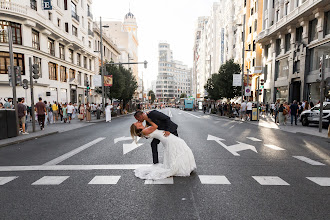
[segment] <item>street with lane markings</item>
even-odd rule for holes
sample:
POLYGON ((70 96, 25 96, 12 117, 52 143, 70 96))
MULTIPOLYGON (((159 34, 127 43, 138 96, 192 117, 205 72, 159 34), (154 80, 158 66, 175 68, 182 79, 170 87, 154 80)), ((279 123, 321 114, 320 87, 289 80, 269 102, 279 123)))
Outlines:
MULTIPOLYGON (((135 120, 132 115, 116 119, 109 123, 99 123, 69 131, 21 143, 0 148, 0 219, 184 219, 330 219, 329 205, 330 201, 330 144, 329 139, 285 132, 277 129, 261 127, 253 124, 205 114, 203 112, 185 111, 173 108, 160 109, 178 125, 179 137, 183 138, 192 150, 196 159, 197 169, 188 177, 173 177, 162 180, 142 180, 135 177, 133 170, 139 167, 151 165, 152 161, 150 139, 140 139, 136 142, 130 138, 129 127, 135 120)), ((161 162, 163 147, 160 143, 159 148, 161 162)))

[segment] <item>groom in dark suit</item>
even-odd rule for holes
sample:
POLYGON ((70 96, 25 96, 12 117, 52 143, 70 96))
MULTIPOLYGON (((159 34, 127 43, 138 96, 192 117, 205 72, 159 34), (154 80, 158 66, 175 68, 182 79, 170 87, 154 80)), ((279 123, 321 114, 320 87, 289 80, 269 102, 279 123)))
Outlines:
MULTIPOLYGON (((174 136, 178 136, 177 129, 178 125, 171 121, 170 119, 171 118, 166 115, 156 110, 153 110, 146 114, 141 111, 137 111, 134 115, 134 116, 137 120, 141 122, 145 121, 146 116, 147 117, 149 118, 158 126, 158 130, 164 130, 165 132, 164 136, 166 137, 170 135, 171 132, 174 136)), ((160 140, 154 138, 151 143, 153 162, 155 164, 159 163, 158 156, 158 145, 160 142, 160 140)), ((150 126, 148 123, 146 124, 150 126)))

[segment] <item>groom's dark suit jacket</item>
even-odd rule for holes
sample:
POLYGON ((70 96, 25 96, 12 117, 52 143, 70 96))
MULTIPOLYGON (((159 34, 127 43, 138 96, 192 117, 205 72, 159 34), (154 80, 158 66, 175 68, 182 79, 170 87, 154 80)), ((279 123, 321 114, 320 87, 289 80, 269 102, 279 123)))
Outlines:
MULTIPOLYGON (((152 110, 154 111, 151 111, 147 114, 150 119, 158 126, 158 130, 161 130, 168 131, 173 134, 177 132, 177 129, 178 125, 171 121, 170 117, 156 110, 152 110)), ((147 124, 150 126, 150 125, 148 122, 147 124)))

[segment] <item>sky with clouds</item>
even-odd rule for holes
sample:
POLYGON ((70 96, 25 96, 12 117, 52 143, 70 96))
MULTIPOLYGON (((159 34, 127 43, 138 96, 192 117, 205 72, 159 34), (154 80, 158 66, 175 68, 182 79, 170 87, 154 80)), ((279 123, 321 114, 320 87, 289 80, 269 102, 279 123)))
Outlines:
POLYGON ((173 59, 182 61, 190 67, 192 67, 193 55, 194 32, 197 19, 200 16, 209 16, 210 14, 212 5, 215 0, 93 0, 92 10, 95 19, 99 20, 101 15, 103 20, 118 20, 123 21, 125 16, 129 11, 129 6, 131 11, 135 16, 137 20, 139 45, 138 52, 140 61, 148 60, 148 68, 144 69, 142 64, 139 68, 139 75, 144 74, 144 81, 147 87, 151 86, 151 81, 156 79, 158 71, 158 42, 165 42, 169 43, 173 52, 173 59))

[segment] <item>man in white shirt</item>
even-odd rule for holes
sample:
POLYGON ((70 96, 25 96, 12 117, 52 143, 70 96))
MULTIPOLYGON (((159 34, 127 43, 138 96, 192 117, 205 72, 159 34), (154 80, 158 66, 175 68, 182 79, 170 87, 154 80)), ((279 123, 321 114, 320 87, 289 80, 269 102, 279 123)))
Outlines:
POLYGON ((249 101, 246 106, 246 113, 248 117, 247 120, 251 120, 252 116, 252 105, 251 101, 249 101))
POLYGON ((242 102, 241 105, 241 118, 240 116, 241 120, 244 119, 245 121, 246 117, 246 109, 247 105, 246 102, 242 102))
POLYGON ((69 124, 71 122, 73 111, 74 113, 74 107, 71 102, 70 102, 68 106, 67 107, 67 113, 69 117, 69 124))

